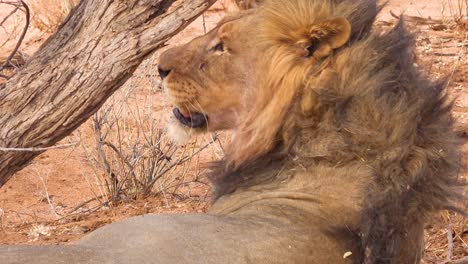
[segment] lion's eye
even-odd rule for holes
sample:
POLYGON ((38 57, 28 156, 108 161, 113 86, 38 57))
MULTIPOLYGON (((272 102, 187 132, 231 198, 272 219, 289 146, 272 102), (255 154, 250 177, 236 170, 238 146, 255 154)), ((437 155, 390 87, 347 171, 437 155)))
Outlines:
POLYGON ((307 50, 307 54, 306 57, 308 57, 308 58, 312 56, 313 56, 314 52, 318 49, 320 42, 319 44, 319 40, 315 39, 312 39, 310 44, 309 45, 306 49, 307 50))
POLYGON ((224 44, 225 43, 221 42, 219 43, 213 47, 213 51, 224 52, 224 44))

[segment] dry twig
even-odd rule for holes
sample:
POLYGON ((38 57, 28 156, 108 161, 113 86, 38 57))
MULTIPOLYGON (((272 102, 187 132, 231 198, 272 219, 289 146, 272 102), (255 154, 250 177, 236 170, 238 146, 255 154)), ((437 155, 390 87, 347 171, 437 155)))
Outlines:
POLYGON ((453 233, 451 224, 449 222, 447 229, 447 236, 448 244, 447 257, 447 261, 451 261, 451 260, 453 256, 453 233))
MULTIPOLYGON (((20 3, 22 8, 23 9, 24 9, 26 21, 25 22, 25 26, 13 50, 10 54, 6 59, 4 63, 0 67, 0 72, 1 72, 6 69, 11 67, 15 68, 15 66, 11 61, 18 51, 25 37, 29 27, 30 21, 30 10, 27 4, 22 0, 20 0, 18 4, 20 3)), ((8 17, 9 17, 18 10, 20 9, 19 6, 12 2, 9 2, 1 1, 0 4, 7 4, 15 6, 14 12, 9 14, 1 23, 0 25, 4 23, 8 17)), ((5 74, 0 74, 0 78, 3 78, 8 80, 12 76, 3 75, 5 74)))
MULTIPOLYGON (((11 16, 15 14, 18 9, 19 11, 19 7, 15 7, 15 9, 14 9, 6 16, 0 21, 0 27, 3 26, 3 25, 11 16)), ((2 3, 1 1, 0 4, 2 3)))
POLYGON ((21 148, 8 148, 0 147, 0 151, 7 152, 11 151, 20 152, 40 152, 53 149, 64 149, 72 147, 77 145, 80 142, 75 142, 73 143, 59 145, 48 147, 41 147, 21 148))

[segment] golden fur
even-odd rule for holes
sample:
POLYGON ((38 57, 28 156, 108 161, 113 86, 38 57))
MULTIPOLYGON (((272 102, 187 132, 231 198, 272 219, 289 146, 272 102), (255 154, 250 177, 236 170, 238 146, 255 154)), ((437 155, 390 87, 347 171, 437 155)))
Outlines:
MULTIPOLYGON (((371 26, 379 10, 375 0, 292 0, 286 1, 270 0, 255 11, 248 11, 227 18, 208 34, 184 46, 170 50, 161 56, 160 67, 172 70, 165 80, 165 86, 175 105, 193 112, 207 113, 209 130, 233 129, 233 137, 226 151, 226 156, 215 172, 215 180, 221 205, 230 199, 250 199, 248 193, 259 192, 265 197, 279 185, 297 178, 301 187, 341 176, 341 184, 349 184, 349 193, 359 193, 359 198, 348 197, 347 193, 336 193, 339 187, 323 196, 338 196, 359 207, 357 216, 345 215, 350 205, 339 201, 325 203, 323 212, 336 210, 336 225, 355 232, 361 240, 361 263, 413 263, 419 261, 422 242, 422 227, 428 216, 439 210, 452 207, 459 194, 454 188, 456 180, 457 158, 457 143, 452 133, 452 120, 444 89, 446 83, 431 81, 413 67, 412 37, 405 29, 402 21, 389 32, 371 32, 371 26), (283 175, 297 171, 309 175, 289 179, 283 175), (225 49, 219 52, 212 49, 222 42, 225 49), (346 177, 359 179, 363 182, 348 181, 346 177)), ((223 212, 228 207, 217 205, 215 211, 223 212)), ((317 189, 305 189, 301 191, 312 195, 317 189)))
POLYGON ((261 4, 264 0, 233 0, 233 1, 240 10, 246 10, 251 8, 255 8, 261 4))

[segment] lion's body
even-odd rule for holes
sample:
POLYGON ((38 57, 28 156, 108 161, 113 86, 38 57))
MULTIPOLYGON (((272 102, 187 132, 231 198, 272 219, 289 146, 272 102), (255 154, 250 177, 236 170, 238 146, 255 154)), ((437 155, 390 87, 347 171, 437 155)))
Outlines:
MULTIPOLYGON (((241 13, 226 19, 210 33, 184 46, 167 51, 160 57, 160 72, 170 98, 180 109, 179 119, 190 125, 195 112, 201 112, 207 119, 207 129, 233 129, 233 138, 226 150, 226 157, 216 165, 212 176, 217 192, 217 198, 207 216, 147 216, 110 225, 88 236, 61 254, 52 256, 50 248, 34 248, 32 252, 58 261, 74 254, 67 251, 87 248, 93 252, 88 258, 92 264, 121 251, 123 256, 113 256, 114 263, 126 263, 125 254, 145 254, 140 263, 418 263, 422 256, 424 223, 432 213, 451 206, 456 199, 453 188, 456 178, 456 143, 451 131, 450 107, 445 98, 443 83, 429 81, 413 67, 412 39, 401 23, 389 32, 371 32, 371 26, 379 9, 374 0, 288 0, 268 0, 258 10, 241 13)), ((0 263, 13 263, 10 251, 25 252, 24 248, 0 249, 0 263)), ((175 123, 175 129, 187 133, 198 130, 175 123)))
POLYGON ((5 264, 69 264, 73 263, 102 264, 125 264, 130 263, 153 264, 208 264, 231 263, 295 263, 312 264, 335 263, 352 263, 353 256, 343 259, 344 252, 353 249, 340 244, 331 236, 320 236, 317 228, 312 226, 305 228, 301 225, 296 225, 281 217, 269 218, 256 216, 214 216, 207 214, 197 214, 195 215, 148 215, 132 218, 106 226, 94 232, 72 245, 34 247, 30 246, 20 246, 0 247, 0 263, 5 264), (331 253, 321 254, 331 248, 337 249, 331 253))

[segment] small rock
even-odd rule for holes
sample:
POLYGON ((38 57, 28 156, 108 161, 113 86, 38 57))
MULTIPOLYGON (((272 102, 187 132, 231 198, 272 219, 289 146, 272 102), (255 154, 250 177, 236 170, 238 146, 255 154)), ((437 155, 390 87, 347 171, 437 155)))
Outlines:
POLYGON ((51 231, 54 229, 51 227, 40 224, 41 225, 36 225, 27 233, 28 237, 33 241, 37 241, 41 235, 47 237, 51 235, 51 231))

